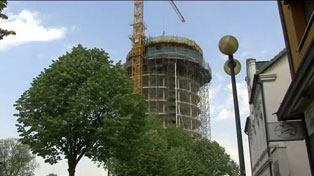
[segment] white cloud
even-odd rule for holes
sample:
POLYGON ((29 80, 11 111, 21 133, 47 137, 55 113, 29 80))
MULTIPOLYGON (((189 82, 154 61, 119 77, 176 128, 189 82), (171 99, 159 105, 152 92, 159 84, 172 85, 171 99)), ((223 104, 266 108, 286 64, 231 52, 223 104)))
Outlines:
MULTIPOLYGON (((247 117, 249 114, 249 107, 248 100, 249 102, 248 95, 247 85, 245 81, 244 81, 240 83, 237 83, 237 92, 239 101, 240 115, 242 117, 247 117)), ((231 90, 231 84, 230 86, 230 92, 231 90)))
MULTIPOLYGON (((229 83, 226 87, 225 93, 223 92, 218 92, 218 90, 222 90, 220 85, 219 87, 210 89, 213 93, 212 97, 210 97, 211 101, 211 117, 213 118, 213 122, 219 122, 234 118, 234 109, 233 100, 232 87, 229 83), (215 103, 215 100, 221 100, 222 98, 223 97, 224 97, 223 102, 219 103, 215 103)), ((240 114, 241 117, 247 117, 249 113, 248 96, 246 82, 244 81, 240 83, 237 83, 237 90, 239 106, 240 114)))
MULTIPOLYGON (((210 102, 210 110, 212 121, 212 129, 214 128, 216 130, 215 133, 212 133, 212 139, 217 141, 220 145, 224 147, 226 151, 235 162, 239 163, 238 157, 237 140, 236 141, 235 127, 230 129, 224 128, 225 124, 228 128, 231 122, 234 126, 234 106, 233 101, 232 86, 230 82, 224 81, 219 81, 218 85, 210 88, 213 93, 210 102)), ((237 82, 237 89, 240 114, 241 119, 246 118, 249 114, 249 108, 248 99, 247 86, 245 81, 237 82)), ((242 135, 244 151, 245 164, 246 170, 246 174, 249 176, 251 175, 250 160, 249 151, 246 136, 241 129, 242 135)))
POLYGON ((71 26, 70 29, 72 31, 79 29, 75 26, 71 26))
POLYGON ((0 20, 0 28, 16 31, 16 35, 11 35, 4 38, 0 43, 0 50, 5 50, 10 48, 16 46, 29 42, 42 41, 50 41, 60 39, 64 37, 67 30, 67 27, 48 27, 42 26, 39 18, 39 14, 37 12, 33 12, 28 10, 23 10, 17 14, 9 14, 9 20, 0 20))
POLYGON ((226 108, 222 109, 221 109, 217 116, 212 120, 215 122, 223 121, 233 118, 234 114, 233 111, 230 110, 226 108))
POLYGON ((218 72, 214 72, 213 74, 213 78, 215 78, 218 82, 222 82, 222 81, 226 80, 227 75, 226 74, 224 75, 218 72))
POLYGON ((216 86, 218 87, 210 87, 209 90, 209 99, 210 103, 211 101, 214 97, 216 97, 217 94, 221 86, 221 85, 216 86))
MULTIPOLYGON (((211 104, 210 109, 210 113, 213 114, 217 114, 223 109, 224 105, 218 104, 220 105, 215 104, 211 104)), ((211 100, 210 102, 212 102, 211 100)))

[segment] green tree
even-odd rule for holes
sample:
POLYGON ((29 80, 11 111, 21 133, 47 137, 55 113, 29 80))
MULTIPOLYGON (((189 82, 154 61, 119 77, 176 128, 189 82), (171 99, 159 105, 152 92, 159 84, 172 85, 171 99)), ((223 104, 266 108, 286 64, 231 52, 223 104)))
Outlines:
POLYGON ((229 155, 225 152, 224 148, 220 146, 217 142, 213 141, 210 141, 206 139, 202 139, 200 140, 196 140, 194 143, 193 150, 196 154, 200 160, 206 170, 205 169, 205 173, 209 173, 213 176, 220 176, 224 175, 237 176, 239 175, 239 169, 238 167, 233 160, 231 160, 229 155))
POLYGON ((219 144, 205 139, 193 139, 190 134, 190 133, 180 128, 171 127, 164 128, 159 120, 155 117, 149 117, 145 126, 145 133, 137 141, 134 145, 127 146, 128 149, 123 149, 122 151, 128 151, 127 154, 121 152, 120 155, 115 155, 112 160, 112 166, 113 174, 118 176, 131 175, 144 176, 149 175, 170 176, 183 176, 187 175, 196 176, 223 176, 227 175, 234 176, 239 175, 239 170, 236 164, 231 160, 229 156, 219 144))
POLYGON ((105 163, 112 154, 113 148, 117 148, 121 139, 125 139, 131 143, 133 137, 140 135, 141 123, 144 123, 145 109, 143 97, 132 94, 133 89, 132 80, 128 77, 127 73, 123 68, 120 63, 114 64, 110 61, 107 53, 99 49, 87 49, 79 45, 73 48, 71 52, 60 57, 34 79, 29 89, 22 94, 15 104, 17 111, 18 122, 17 127, 22 143, 29 145, 33 152, 45 159, 45 162, 52 164, 57 163, 63 154, 68 161, 68 170, 70 176, 74 176, 76 166, 82 157, 86 156, 95 160, 101 156, 105 163))
MULTIPOLYGON (((8 16, 2 13, 3 9, 7 7, 7 0, 0 0, 0 20, 3 19, 5 20, 8 19, 8 16)), ((0 40, 4 39, 2 38, 9 35, 13 35, 17 34, 13 31, 12 30, 8 30, 0 28, 0 40)))
POLYGON ((194 140, 190 135, 190 133, 185 130, 181 128, 177 128, 173 126, 174 127, 169 127, 165 129, 168 146, 168 156, 173 157, 171 158, 175 161, 173 165, 175 169, 175 175, 179 176, 188 175, 200 176, 204 175, 208 175, 209 174, 205 174, 205 171, 201 162, 201 161, 196 154, 192 149, 193 145, 195 141, 194 140))
POLYGON ((168 156, 167 149, 167 141, 165 135, 165 131, 160 122, 157 118, 153 117, 148 117, 145 126, 145 133, 138 138, 132 145, 124 145, 122 149, 121 147, 117 148, 120 152, 115 155, 112 160, 112 169, 113 175, 120 176, 132 175, 143 176, 156 175, 163 176, 174 175, 174 170, 173 166, 172 166, 174 162, 171 157, 168 156))
POLYGON ((172 157, 175 162, 174 162, 173 166, 175 170, 175 174, 173 175, 180 176, 190 175, 193 176, 206 176, 211 174, 206 174, 204 167, 197 155, 191 150, 183 147, 174 147, 169 150, 168 155, 172 157))
POLYGON ((9 139, 1 139, 0 142, 0 163, 1 161, 0 170, 0 175, 3 176, 30 176, 34 175, 34 171, 37 166, 37 164, 35 161, 35 156, 31 154, 31 152, 28 146, 21 144, 17 139, 11 138, 9 139))

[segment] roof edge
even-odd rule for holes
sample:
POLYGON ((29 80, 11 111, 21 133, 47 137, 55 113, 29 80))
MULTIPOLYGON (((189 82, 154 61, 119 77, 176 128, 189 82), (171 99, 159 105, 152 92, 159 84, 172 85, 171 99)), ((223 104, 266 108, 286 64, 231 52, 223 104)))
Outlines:
POLYGON ((155 37, 149 36, 146 40, 146 44, 144 45, 148 46, 157 43, 172 43, 183 44, 191 47, 196 50, 202 55, 203 55, 203 51, 197 43, 193 40, 191 40, 185 37, 173 36, 159 36, 155 37))
POLYGON ((282 50, 275 56, 263 66, 262 67, 256 74, 260 74, 267 70, 267 69, 275 63, 285 54, 286 54, 287 50, 286 52, 286 48, 285 48, 282 50))

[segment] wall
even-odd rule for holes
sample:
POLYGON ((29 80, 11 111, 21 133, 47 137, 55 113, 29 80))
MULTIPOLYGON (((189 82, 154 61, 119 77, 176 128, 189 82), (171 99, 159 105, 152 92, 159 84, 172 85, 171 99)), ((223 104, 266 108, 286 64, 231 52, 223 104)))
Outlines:
MULTIPOLYGON (((291 81, 289 70, 289 66, 287 54, 283 54, 277 56, 272 60, 264 65, 266 66, 254 81, 253 80, 256 69, 256 65, 255 60, 248 60, 247 78, 249 94, 251 97, 250 112, 251 110, 250 119, 250 126, 252 130, 249 133, 250 149, 253 175, 270 175, 267 150, 266 135, 265 122, 277 122, 276 112, 284 96, 291 81), (264 99, 262 96, 262 90, 264 94, 264 99), (255 84, 259 82, 262 84, 255 84)), ((294 176, 305 176, 310 175, 310 170, 307 157, 307 154, 304 141, 290 141, 285 142, 273 142, 269 143, 272 162, 273 176, 277 176, 279 174, 283 176, 289 175, 294 176)))
POLYGON ((261 88, 258 84, 256 84, 256 80, 254 80, 254 76, 256 72, 256 68, 255 59, 251 59, 247 61, 247 75, 246 79, 248 84, 248 89, 249 95, 253 96, 253 101, 250 105, 250 125, 249 136, 251 160, 252 166, 251 165, 252 171, 252 175, 261 175, 270 176, 270 170, 268 162, 267 147, 266 136, 264 116, 262 99, 261 88), (255 85, 257 87, 252 87, 254 83, 255 85))
MULTIPOLYGON (((265 96, 265 100, 267 119, 268 122, 276 122, 277 120, 276 112, 284 96, 291 81, 289 74, 289 70, 287 69, 289 66, 287 55, 284 55, 283 58, 274 63, 273 66, 266 70, 263 74, 267 75, 276 75, 275 80, 271 81, 263 81, 264 90, 265 96)), ((274 142, 270 143, 270 146, 286 146, 286 148, 281 150, 286 150, 286 158, 289 165, 281 163, 286 161, 280 155, 276 155, 276 152, 274 152, 274 160, 278 159, 279 163, 280 173, 287 171, 285 170, 290 170, 290 175, 310 175, 310 170, 307 157, 307 154, 304 141, 287 141, 285 142, 274 142)))

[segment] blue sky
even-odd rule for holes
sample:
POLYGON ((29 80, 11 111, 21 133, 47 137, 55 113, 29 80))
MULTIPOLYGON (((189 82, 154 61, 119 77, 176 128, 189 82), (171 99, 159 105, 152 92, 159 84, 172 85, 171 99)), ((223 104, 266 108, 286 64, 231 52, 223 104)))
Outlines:
MULTIPOLYGON (((80 43, 89 48, 94 47, 102 48, 109 53, 111 59, 124 61, 127 53, 131 47, 131 42, 128 37, 132 33, 133 1, 99 1, 89 2, 81 1, 75 2, 71 1, 53 2, 23 2, 9 1, 8 6, 5 12, 9 17, 9 21, 0 21, 0 28, 15 29, 18 35, 8 37, 0 42, 0 80, 2 84, 0 88, 0 138, 14 137, 18 136, 15 125, 16 119, 13 115, 15 111, 13 104, 25 90, 29 88, 33 78, 50 65, 52 60, 56 59, 74 46, 80 43)), ((223 71, 223 65, 227 58, 218 51, 218 42, 221 37, 228 34, 236 36, 239 42, 239 49, 235 55, 242 65, 242 70, 237 77, 239 100, 241 114, 242 130, 246 118, 249 114, 247 92, 244 79, 246 73, 245 62, 246 58, 255 58, 259 60, 269 60, 284 48, 284 44, 278 9, 276 1, 257 1, 253 2, 229 1, 176 1, 177 5, 187 22, 182 24, 167 1, 145 1, 144 20, 147 27, 146 36, 160 36, 164 30, 167 35, 176 35, 195 40, 203 50, 205 60, 209 63, 212 69, 213 77, 210 87, 210 98, 212 139, 218 141, 237 163, 237 153, 236 134, 233 109, 230 79, 223 71)), ((103 170, 85 158, 77 167, 77 176, 91 175, 96 176, 104 175, 103 170)), ((36 176, 46 175, 52 171, 60 175, 67 175, 67 167, 65 161, 53 166, 44 163, 38 158, 41 167, 36 170, 36 176)), ((247 137, 243 134, 245 150, 245 157, 248 158, 248 150, 247 137)), ((249 160, 246 160, 246 169, 249 170, 249 160)))

